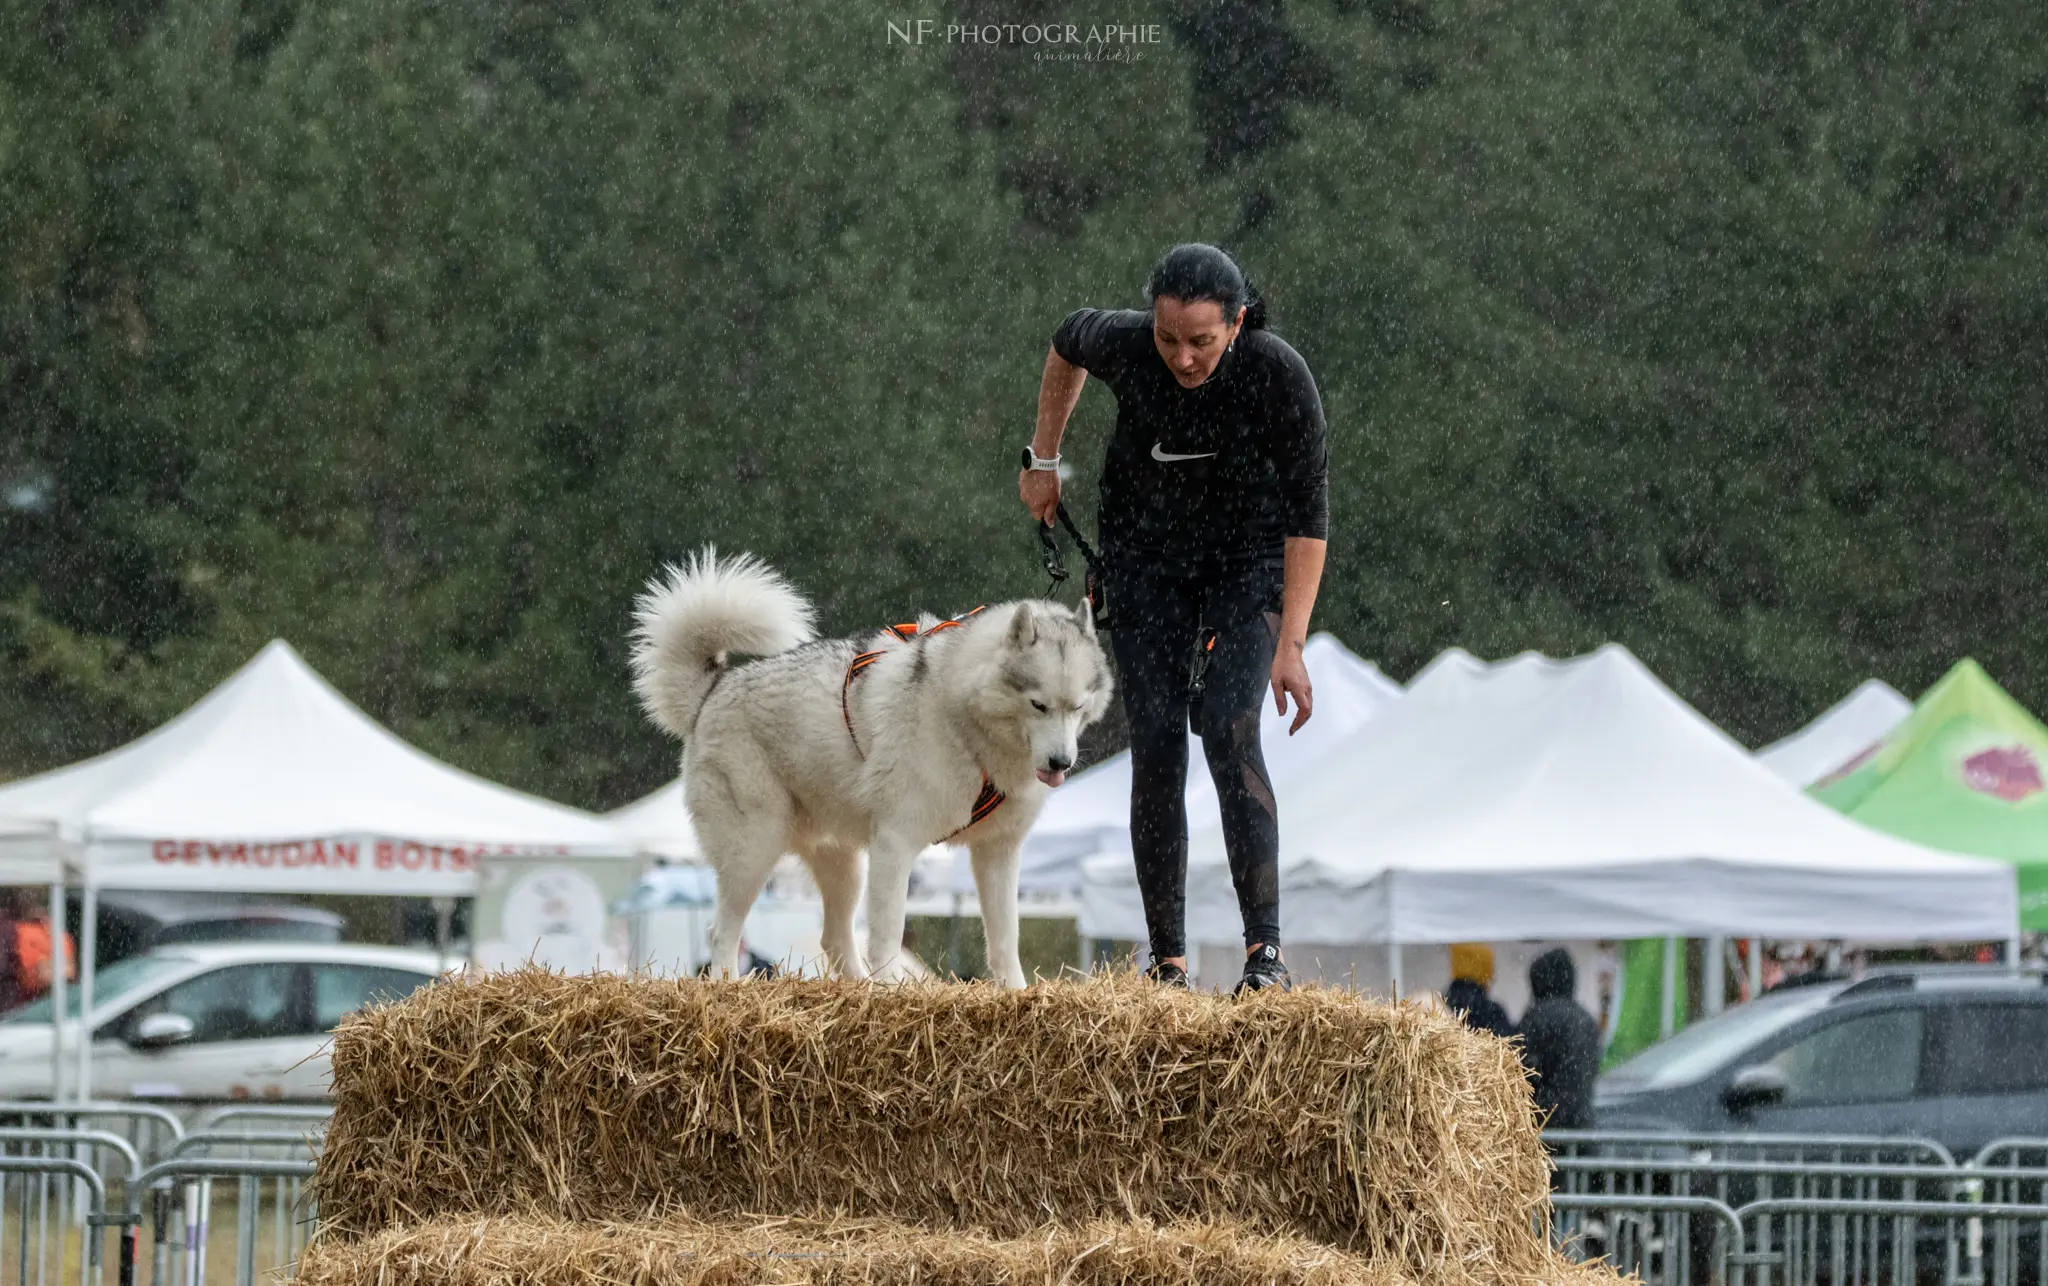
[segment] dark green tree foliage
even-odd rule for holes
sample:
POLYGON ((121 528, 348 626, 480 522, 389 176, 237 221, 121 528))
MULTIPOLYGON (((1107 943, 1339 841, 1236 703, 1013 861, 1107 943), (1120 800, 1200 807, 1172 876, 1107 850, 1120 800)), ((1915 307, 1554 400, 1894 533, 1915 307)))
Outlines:
MULTIPOLYGON (((1244 256, 1319 376, 1333 427, 1336 541, 1319 621, 1402 676, 1451 642, 1488 654, 1625 642, 1708 714, 1750 741, 1783 733, 1873 672, 1914 691, 1969 652, 2038 708, 2048 704, 2048 668, 2027 627, 2047 608, 2048 287, 2048 18, 2016 0, 1959 8, 1889 0, 1509 6, 1489 0, 1178 0, 1111 16, 1062 0, 927 11, 773 3, 192 0, 179 4, 0 0, 0 775, 102 750, 176 712, 278 634, 401 734, 466 767, 588 806, 614 806, 673 772, 674 750, 632 708, 624 670, 631 596, 663 564, 706 542, 762 553, 813 594, 836 632, 1042 589, 1011 477, 1052 326, 1075 305, 1134 305, 1149 261, 1176 239, 1222 240, 1244 256), (1168 38, 1133 63, 1046 63, 1025 46, 890 42, 889 20, 1159 23, 1168 38)), ((1091 390, 1072 432, 1083 514, 1112 408, 1091 390)))

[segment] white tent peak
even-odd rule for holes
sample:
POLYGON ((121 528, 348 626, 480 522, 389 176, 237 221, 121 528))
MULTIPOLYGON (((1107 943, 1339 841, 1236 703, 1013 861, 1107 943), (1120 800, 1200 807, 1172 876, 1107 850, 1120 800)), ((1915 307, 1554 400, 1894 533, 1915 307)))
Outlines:
POLYGON ((1407 686, 1408 694, 1429 690, 1446 683, 1458 683, 1484 674, 1491 668, 1468 650, 1453 645, 1437 655, 1412 677, 1407 686))
POLYGON ((1887 735, 1912 711, 1913 703, 1886 682, 1874 678, 1866 680, 1803 728, 1755 752, 1758 760, 1792 783, 1804 787, 1817 782, 1887 735))
POLYGON ((1555 658, 1531 649, 1495 662, 1483 661, 1461 647, 1451 647, 1434 659, 1409 684, 1407 697, 1419 706, 1458 706, 1480 698, 1508 704, 1539 698, 1551 692, 1559 681, 1579 671, 1611 651, 1635 661, 1619 644, 1606 644, 1594 652, 1579 657, 1555 658))
POLYGON ((604 815, 642 853, 677 861, 699 861, 702 857, 688 812, 683 782, 677 777, 645 796, 604 815))

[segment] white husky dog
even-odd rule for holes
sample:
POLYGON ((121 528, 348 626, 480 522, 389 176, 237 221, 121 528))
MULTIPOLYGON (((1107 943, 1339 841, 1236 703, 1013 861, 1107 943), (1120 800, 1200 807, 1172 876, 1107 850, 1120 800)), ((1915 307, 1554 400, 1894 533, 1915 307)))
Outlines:
POLYGON ((1004 602, 950 621, 895 627, 865 639, 812 640, 813 608, 782 577, 749 555, 721 560, 709 549, 652 583, 636 604, 634 688, 653 722, 682 740, 686 799, 699 842, 717 874, 716 924, 711 936, 712 972, 736 976, 742 923, 781 855, 794 851, 808 864, 824 902, 823 949, 840 977, 897 979, 908 975, 901 948, 910 866, 924 847, 941 840, 968 845, 983 914, 990 974, 1008 987, 1026 984, 1017 948, 1017 853, 1044 800, 1076 762, 1078 734, 1105 714, 1113 686, 1090 614, 1047 601, 1004 602), (864 958, 853 940, 863 849, 867 852, 868 944, 864 958), (734 651, 760 658, 730 668, 734 651))

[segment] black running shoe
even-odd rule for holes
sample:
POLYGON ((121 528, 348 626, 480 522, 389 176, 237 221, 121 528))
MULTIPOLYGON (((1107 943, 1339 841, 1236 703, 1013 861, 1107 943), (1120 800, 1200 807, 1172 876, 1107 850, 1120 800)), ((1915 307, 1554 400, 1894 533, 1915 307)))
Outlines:
POLYGON ((1284 991, 1291 990, 1291 982, 1277 947, 1263 943, 1247 957, 1242 977, 1234 990, 1233 995, 1241 995, 1249 991, 1272 989, 1284 991))
POLYGON ((1165 987, 1187 990, 1190 986, 1188 975, 1183 967, 1169 961, 1160 961, 1153 964, 1144 971, 1144 976, 1149 980, 1165 987))

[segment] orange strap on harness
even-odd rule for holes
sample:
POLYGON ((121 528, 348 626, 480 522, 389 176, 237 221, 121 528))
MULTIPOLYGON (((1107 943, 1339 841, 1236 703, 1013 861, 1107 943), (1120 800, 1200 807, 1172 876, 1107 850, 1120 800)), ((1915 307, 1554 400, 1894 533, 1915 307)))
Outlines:
POLYGON ((984 770, 981 789, 971 807, 969 821, 937 842, 946 843, 985 819, 1006 801, 1006 796, 994 787, 984 770))
MULTIPOLYGON (((865 759, 852 723, 850 709, 850 691, 854 679, 886 654, 887 648, 860 652, 849 662, 842 684, 841 704, 843 721, 857 754, 865 759)), ((945 843, 982 821, 1005 802, 1006 796, 994 787, 984 770, 981 789, 970 808, 970 821, 937 842, 945 843)), ((925 630, 920 630, 915 623, 898 624, 885 627, 901 641, 908 642, 958 626, 986 609, 983 604, 959 616, 938 623, 925 630)))

